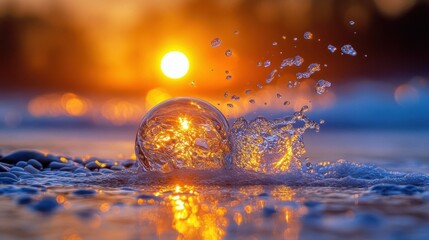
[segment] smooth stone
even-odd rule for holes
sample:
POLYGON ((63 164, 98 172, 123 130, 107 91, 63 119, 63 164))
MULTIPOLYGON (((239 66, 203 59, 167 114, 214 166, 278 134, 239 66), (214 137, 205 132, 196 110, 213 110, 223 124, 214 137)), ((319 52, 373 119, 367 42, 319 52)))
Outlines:
POLYGON ((0 172, 9 172, 10 170, 10 168, 2 164, 0 164, 0 172))
POLYGON ((273 207, 263 207, 262 212, 263 212, 263 216, 266 217, 270 217, 277 212, 273 207))
POLYGON ((34 178, 34 175, 29 173, 24 174, 26 175, 21 175, 20 178, 23 179, 30 179, 34 178))
POLYGON ((43 169, 43 165, 41 163, 34 159, 30 159, 27 163, 31 165, 38 170, 42 170, 43 169))
POLYGON ((17 182, 18 180, 13 178, 7 177, 0 177, 0 184, 13 184, 17 182))
POLYGON ((121 165, 125 167, 125 168, 129 168, 135 165, 136 163, 136 161, 132 160, 128 160, 121 162, 121 165))
POLYGON ((34 159, 38 161, 44 166, 48 166, 51 162, 55 161, 59 162, 59 158, 50 154, 46 155, 40 152, 32 150, 20 150, 11 153, 5 156, 1 159, 0 158, 0 162, 2 162, 10 164, 16 164, 20 161, 27 161, 31 159, 34 159))
POLYGON ((116 171, 120 171, 125 169, 125 167, 121 165, 115 165, 113 166, 109 169, 116 171))
POLYGON ((12 173, 18 177, 21 178, 23 176, 27 175, 31 176, 33 175, 25 171, 11 171, 11 173, 12 173))
POLYGON ((96 191, 91 189, 78 189, 80 190, 75 190, 73 193, 74 195, 86 197, 87 196, 92 196, 96 194, 96 191))
POLYGON ((24 167, 24 171, 25 170, 30 173, 32 174, 36 174, 40 172, 40 171, 35 168, 31 165, 28 165, 24 167))
POLYGON ((13 167, 9 170, 12 172, 25 172, 25 170, 23 168, 19 167, 15 167, 17 166, 13 167))
POLYGON ((58 170, 61 171, 72 172, 77 169, 77 167, 73 166, 66 166, 68 167, 63 167, 58 170))
POLYGON ((60 162, 52 162, 49 164, 49 168, 51 168, 53 170, 60 169, 64 167, 69 167, 72 165, 60 162))
POLYGON ((114 173, 114 171, 109 169, 103 169, 105 168, 99 170, 99 172, 103 174, 107 174, 114 173))
POLYGON ((29 196, 23 195, 25 196, 20 196, 16 199, 16 203, 19 205, 26 205, 31 203, 32 201, 33 203, 33 199, 29 196))
POLYGON ((20 161, 15 165, 18 167, 25 168, 23 167, 27 166, 27 162, 21 161, 20 161))
POLYGON ((91 175, 94 176, 99 176, 103 174, 99 172, 98 172, 92 172, 91 175))
POLYGON ((267 193, 261 193, 257 196, 260 197, 269 197, 269 194, 267 193))
POLYGON ((159 197, 151 195, 143 194, 138 195, 136 198, 139 199, 148 200, 152 199, 156 201, 160 201, 163 200, 159 197))
POLYGON ((89 162, 85 164, 85 167, 90 170, 92 171, 96 169, 100 169, 101 167, 99 165, 92 161, 93 162, 89 162))
POLYGON ((12 178, 18 180, 18 177, 12 173, 8 172, 0 172, 0 177, 7 177, 12 178))
POLYGON ((36 211, 47 214, 54 212, 59 206, 59 205, 54 197, 45 197, 39 201, 32 206, 32 210, 33 209, 36 211))
POLYGON ((38 194, 39 192, 40 191, 36 188, 32 187, 22 187, 21 189, 21 193, 22 192, 29 194, 38 194))
POLYGON ((87 172, 88 171, 82 168, 77 168, 72 172, 76 174, 79 173, 81 173, 86 174, 87 172))
POLYGON ((80 165, 84 165, 84 161, 82 159, 78 158, 77 159, 73 159, 74 162, 80 164, 80 165))

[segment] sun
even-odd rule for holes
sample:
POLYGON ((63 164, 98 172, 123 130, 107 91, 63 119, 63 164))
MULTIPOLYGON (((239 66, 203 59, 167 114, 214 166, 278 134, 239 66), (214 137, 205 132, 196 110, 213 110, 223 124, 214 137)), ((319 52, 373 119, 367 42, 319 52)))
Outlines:
POLYGON ((168 77, 172 79, 178 79, 182 77, 188 72, 189 68, 189 61, 185 54, 181 52, 177 51, 173 51, 166 54, 165 54, 161 62, 161 69, 164 74, 168 77))

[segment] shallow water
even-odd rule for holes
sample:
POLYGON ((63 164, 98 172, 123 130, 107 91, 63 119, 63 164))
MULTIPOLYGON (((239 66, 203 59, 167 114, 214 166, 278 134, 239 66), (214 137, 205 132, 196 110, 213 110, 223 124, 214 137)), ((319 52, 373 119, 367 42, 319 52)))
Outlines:
MULTIPOLYGON (((9 219, 0 224, 1 239, 219 239, 286 239, 429 239, 429 180, 427 167, 429 159, 426 147, 429 143, 429 135, 424 132, 382 132, 378 131, 364 132, 325 131, 306 136, 307 155, 313 165, 313 171, 297 171, 281 175, 256 175, 248 172, 233 170, 201 171, 193 172, 191 177, 188 171, 177 171, 166 175, 142 174, 132 167, 125 170, 102 174, 73 174, 66 172, 41 173, 33 177, 20 179, 17 184, 0 185, 0 219, 9 219), (50 195, 56 206, 52 209, 41 209, 38 203, 48 200, 50 195), (74 192, 81 189, 92 190, 84 193, 74 192), (26 198, 32 199, 29 203, 23 203, 26 198), (28 188, 24 187, 35 184, 42 184, 28 188), (334 163, 340 158, 347 160, 334 163), (329 163, 316 164, 325 161, 335 162, 329 163)), ((116 160, 119 164, 133 154, 133 130, 117 132, 95 131, 0 131, 0 148, 3 155, 10 151, 29 147, 67 156, 89 158, 87 155, 116 160)))

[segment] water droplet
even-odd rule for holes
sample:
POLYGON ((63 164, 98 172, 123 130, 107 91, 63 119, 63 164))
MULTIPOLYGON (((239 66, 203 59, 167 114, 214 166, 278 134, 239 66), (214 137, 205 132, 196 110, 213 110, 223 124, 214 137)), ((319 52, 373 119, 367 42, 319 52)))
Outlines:
POLYGON ((257 64, 258 67, 261 67, 262 66, 262 62, 260 61, 258 61, 257 64))
POLYGON ((325 89, 331 87, 331 83, 328 81, 322 79, 320 80, 316 83, 316 90, 317 94, 322 94, 327 90, 325 89))
POLYGON ((239 96, 233 95, 231 97, 232 100, 238 101, 240 98, 239 96))
POLYGON ((238 35, 239 33, 239 31, 237 29, 235 32, 234 30, 234 35, 238 35))
POLYGON ((284 34, 282 37, 283 41, 284 40, 287 38, 284 34))
POLYGON ((273 42, 272 43, 273 46, 277 46, 278 43, 275 41, 273 42))
POLYGON ((288 101, 286 101, 282 104, 286 106, 290 104, 290 102, 288 101))
POLYGON ((301 64, 304 62, 304 58, 302 58, 302 57, 298 55, 298 56, 295 57, 293 61, 294 65, 297 66, 303 65, 301 64))
POLYGON ((282 98, 282 95, 279 93, 277 93, 276 96, 278 99, 282 98))
POLYGON ((324 64, 324 67, 328 67, 328 65, 326 64, 324 64))
POLYGON ((332 53, 333 53, 338 49, 336 47, 330 44, 328 46, 328 50, 332 53))
POLYGON ((255 100, 254 99, 250 99, 249 102, 249 103, 254 104, 255 104, 255 100))
POLYGON ((266 83, 268 83, 272 82, 274 78, 276 73, 277 73, 277 69, 273 69, 275 70, 272 70, 270 74, 269 74, 265 80, 266 83))
POLYGON ((304 113, 308 111, 309 109, 310 108, 306 105, 305 105, 301 108, 300 112, 304 113))
POLYGON ((262 86, 264 85, 260 84, 255 85, 258 87, 256 88, 260 88, 260 89, 264 87, 262 86))
POLYGON ((369 56, 367 55, 366 53, 364 56, 365 58, 369 56))
POLYGON ((219 47, 221 45, 222 41, 218 38, 214 38, 211 42, 211 46, 214 48, 219 47))
POLYGON ((251 93, 251 91, 252 90, 249 89, 245 90, 245 94, 247 94, 247 95, 251 93))
POLYGON ((232 51, 229 49, 228 48, 225 52, 225 55, 228 57, 232 56, 232 51))
POLYGON ((321 70, 320 68, 320 64, 316 63, 313 63, 309 65, 307 69, 307 72, 311 73, 309 74, 314 74, 314 73, 319 71, 321 70))
POLYGON ((233 108, 233 104, 229 103, 226 105, 230 108, 233 108))
POLYGON ((228 143, 228 134, 229 130, 227 121, 220 111, 210 104, 201 100, 193 98, 178 98, 166 101, 158 105, 149 111, 143 119, 138 130, 136 140, 136 155, 140 166, 147 171, 153 171, 168 172, 174 169, 197 169, 220 168, 224 167, 224 159, 230 154, 228 143), (195 142, 203 143, 204 147, 198 146, 195 142), (182 114, 186 112, 186 117, 182 114), (178 111, 170 111, 174 109, 178 111), (200 161, 204 158, 204 162, 200 161))
POLYGON ((226 80, 229 80, 233 77, 231 75, 227 75, 226 78, 226 80))
POLYGON ((357 53, 354 49, 350 44, 346 44, 348 45, 345 45, 341 47, 341 51, 345 54, 347 54, 352 56, 356 56, 357 54, 357 53))
POLYGON ((318 122, 321 124, 324 124, 325 122, 326 121, 322 119, 318 122))
POLYGON ((270 60, 267 60, 264 62, 264 66, 265 68, 270 66, 271 64, 270 60))
POLYGON ((313 34, 310 32, 305 32, 304 35, 304 39, 311 40, 313 38, 313 34))
POLYGON ((297 41, 299 39, 296 37, 292 39, 295 41, 297 41))
POLYGON ((225 70, 225 74, 229 74, 229 70, 225 70))
POLYGON ((191 81, 191 83, 190 83, 192 87, 196 87, 196 82, 195 81, 191 81))
POLYGON ((355 26, 355 22, 352 20, 350 20, 349 23, 349 25, 353 26, 354 24, 355 26))
POLYGON ((297 72, 299 73, 296 73, 296 77, 298 80, 303 78, 303 74, 301 72, 297 72))
POLYGON ((227 98, 229 94, 229 92, 227 90, 224 94, 224 97, 227 98))

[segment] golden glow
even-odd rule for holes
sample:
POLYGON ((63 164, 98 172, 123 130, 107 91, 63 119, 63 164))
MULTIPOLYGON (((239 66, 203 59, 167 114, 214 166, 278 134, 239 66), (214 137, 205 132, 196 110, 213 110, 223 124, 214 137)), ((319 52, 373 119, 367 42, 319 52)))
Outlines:
POLYGON ((189 128, 190 123, 186 117, 179 117, 179 121, 180 125, 183 130, 188 130, 189 128))
POLYGON ((181 78, 188 72, 189 68, 189 61, 185 54, 182 53, 177 51, 174 51, 167 53, 163 58, 161 62, 161 69, 164 74, 168 77, 172 79, 176 79, 181 78))

